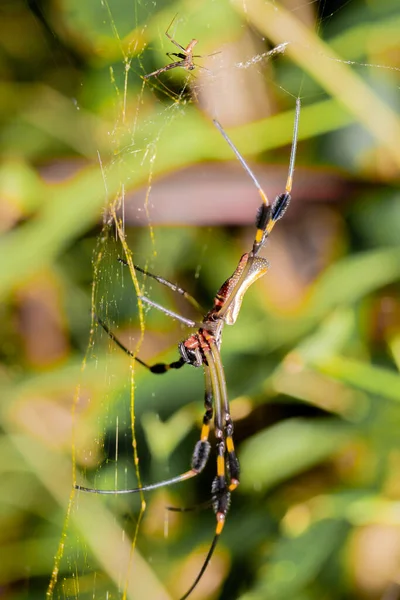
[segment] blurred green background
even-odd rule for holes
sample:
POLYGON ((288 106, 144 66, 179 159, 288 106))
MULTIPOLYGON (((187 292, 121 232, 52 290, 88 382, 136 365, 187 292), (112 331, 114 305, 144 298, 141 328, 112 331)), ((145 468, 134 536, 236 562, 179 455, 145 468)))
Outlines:
MULTIPOLYGON (((272 265, 268 274, 248 291, 237 324, 225 330, 222 350, 242 475, 216 554, 193 598, 287 599, 395 599, 400 578, 400 304, 399 99, 400 13, 396 0, 267 4, 261 1, 176 3, 102 0, 5 0, 0 7, 0 204, 1 386, 0 597, 9 599, 36 598, 54 598, 180 598, 196 577, 212 539, 216 520, 210 509, 168 514, 165 505, 192 506, 208 500, 216 465, 213 454, 205 472, 194 481, 146 494, 146 511, 139 497, 71 494, 73 478, 96 487, 120 489, 150 483, 186 471, 200 430, 204 388, 201 369, 188 368, 156 377, 135 366, 91 320, 91 309, 101 315, 124 343, 149 362, 177 359, 177 344, 188 334, 179 324, 153 309, 140 318, 130 272, 117 261, 124 253, 106 206, 119 198, 134 262, 183 286, 206 307, 251 243, 258 200, 256 189, 210 122, 217 116, 251 164, 271 199, 285 188, 296 97, 303 99, 292 204, 262 252, 272 265), (198 38, 198 67, 191 74, 179 68, 144 82, 143 75, 166 64, 173 48, 164 33, 176 13, 171 35, 183 45, 198 38), (276 44, 285 44, 280 53, 267 54, 276 44), (134 467, 133 440, 140 467, 134 467)), ((195 316, 181 298, 142 276, 138 281, 151 298, 188 317, 195 316)))

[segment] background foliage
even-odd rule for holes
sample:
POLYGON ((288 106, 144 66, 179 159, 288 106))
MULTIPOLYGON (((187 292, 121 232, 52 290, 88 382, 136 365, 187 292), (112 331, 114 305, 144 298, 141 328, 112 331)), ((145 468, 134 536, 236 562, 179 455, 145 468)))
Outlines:
MULTIPOLYGON (((64 523, 71 486, 72 403, 89 339, 93 265, 104 237, 102 207, 124 184, 127 195, 127 234, 135 261, 184 286, 206 307, 249 245, 258 198, 239 166, 210 162, 232 157, 210 123, 214 107, 242 152, 257 160, 256 170, 272 198, 284 185, 295 97, 300 92, 303 104, 293 204, 265 249, 272 270, 248 292, 237 325, 225 333, 222 351, 242 468, 242 483, 234 498, 222 541, 197 597, 260 599, 397 598, 400 558, 399 484, 400 366, 399 123, 393 112, 399 106, 399 15, 396 1, 297 4, 274 16, 266 3, 203 2, 196 5, 62 0, 25 3, 11 0, 0 7, 1 138, 0 196, 1 398, 0 587, 5 599, 44 597, 63 530, 68 550, 60 562, 56 597, 93 597, 91 565, 117 582, 116 523, 130 536, 136 531, 140 499, 82 497, 72 523, 64 523), (164 64, 168 43, 162 32, 179 11, 178 40, 199 39, 200 55, 219 51, 230 58, 229 69, 215 57, 198 61, 217 71, 214 88, 207 88, 207 72, 194 71, 191 98, 185 72, 176 70, 143 88, 141 75, 164 64), (231 65, 267 51, 275 44, 295 39, 284 56, 234 70, 231 65), (149 131, 156 140, 156 160, 140 170, 134 150, 146 148, 149 131), (153 191, 149 226, 144 209, 146 190, 153 191), (355 66, 332 61, 336 53, 355 66), (97 155, 105 168, 106 189, 97 155), (361 62, 390 68, 360 67, 361 62), (80 585, 70 584, 76 571, 80 585)), ((191 583, 213 535, 214 518, 209 510, 170 516, 169 535, 164 536, 165 504, 191 505, 208 499, 214 468, 214 461, 198 481, 146 496, 148 508, 138 530, 137 578, 129 590, 128 597, 179 597, 191 583)), ((136 429, 142 480, 148 483, 187 470, 202 413, 202 374, 191 368, 156 378, 135 369, 136 429)), ((83 384, 91 405, 78 408, 78 433, 74 447, 77 464, 94 483, 109 486, 116 472, 110 459, 117 443, 114 414, 123 415, 129 432, 129 360, 95 330, 83 384), (104 391, 98 372, 111 372, 113 383, 104 391)), ((109 233, 105 259, 95 277, 97 310, 101 305, 124 340, 136 340, 139 332, 133 286, 116 261, 121 249, 109 233)), ((162 315, 149 313, 141 352, 149 361, 173 359, 185 331, 162 315)), ((124 483, 136 485, 129 439, 120 450, 118 469, 126 470, 124 483)), ((183 313, 188 309, 177 298, 153 285, 149 292, 154 299, 183 313)), ((106 597, 99 583, 97 597, 106 597)))

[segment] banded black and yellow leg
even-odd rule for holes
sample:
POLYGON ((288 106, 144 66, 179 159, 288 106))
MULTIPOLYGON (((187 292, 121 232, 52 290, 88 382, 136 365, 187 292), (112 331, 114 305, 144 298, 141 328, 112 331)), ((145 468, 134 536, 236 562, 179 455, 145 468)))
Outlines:
POLYGON ((211 447, 209 442, 210 422, 213 416, 213 404, 212 406, 213 395, 209 367, 204 363, 205 387, 205 396, 204 400, 205 412, 203 418, 203 423, 200 436, 200 440, 196 443, 192 458, 192 462, 191 466, 193 471, 197 474, 203 471, 205 467, 209 457, 211 447))
POLYGON ((226 449, 224 435, 223 408, 225 404, 225 399, 226 391, 225 386, 222 382, 223 378, 223 369, 219 354, 218 348, 213 337, 205 331, 203 331, 204 341, 203 339, 202 349, 205 359, 204 363, 205 374, 208 371, 209 382, 205 385, 210 385, 214 404, 214 413, 215 435, 217 442, 217 475, 214 479, 212 486, 212 504, 216 517, 217 521, 214 538, 201 568, 195 580, 190 588, 180 600, 185 600, 195 588, 201 579, 211 559, 224 526, 225 518, 229 508, 230 498, 230 493, 226 482, 225 459, 226 449))
POLYGON ((256 229, 257 227, 255 238, 253 243, 252 254, 256 255, 264 243, 267 234, 267 230, 268 226, 271 221, 271 205, 263 203, 259 208, 257 213, 256 220, 256 229))
POLYGON ((110 338, 121 350, 140 364, 151 372, 157 374, 161 374, 166 372, 172 369, 178 369, 182 367, 186 364, 186 361, 181 357, 176 361, 169 363, 157 363, 153 365, 148 364, 138 357, 121 342, 109 328, 103 320, 95 314, 95 319, 104 330, 110 338))
POLYGON ((192 456, 191 469, 182 474, 166 480, 152 484, 146 485, 139 488, 135 488, 120 490, 105 490, 85 487, 75 484, 74 486, 76 490, 92 493, 107 495, 116 494, 114 495, 130 494, 148 491, 164 487, 187 480, 198 475, 204 468, 208 460, 211 446, 207 438, 204 437, 197 442, 192 456))
POLYGON ((204 468, 208 458, 210 450, 210 446, 206 444, 198 442, 195 448, 192 459, 192 468, 184 473, 172 478, 140 487, 120 490, 110 489, 106 490, 93 488, 90 488, 76 484, 74 484, 74 488, 79 491, 104 495, 112 495, 131 494, 145 492, 164 487, 185 481, 199 474, 202 469, 198 470, 193 465, 197 466, 202 464, 204 468))
POLYGON ((300 99, 298 98, 296 102, 295 116, 293 130, 292 142, 290 159, 287 179, 284 193, 280 194, 276 197, 272 207, 263 199, 263 203, 259 208, 256 219, 256 225, 257 229, 252 251, 253 255, 257 254, 277 221, 283 217, 290 203, 297 146, 299 118, 300 116, 300 99))
POLYGON ((292 140, 291 153, 287 181, 284 193, 277 196, 271 208, 271 206, 267 196, 254 174, 236 147, 230 139, 218 121, 214 120, 214 124, 219 130, 254 183, 262 199, 262 203, 258 211, 256 219, 256 228, 257 228, 252 251, 253 256, 257 255, 274 225, 284 214, 290 202, 293 179, 295 161, 297 145, 299 119, 300 115, 300 99, 296 99, 296 106, 292 140))
MULTIPOLYGON (((225 440, 225 455, 229 470, 229 476, 230 482, 228 486, 228 491, 231 492, 239 485, 240 467, 234 448, 233 436, 234 428, 230 412, 228 396, 223 366, 219 351, 214 343, 210 347, 218 383, 219 397, 221 408, 220 426, 224 428, 219 434, 221 439, 225 440), (222 414, 223 416, 223 424, 222 421, 222 414)), ((252 261, 262 261, 265 259, 257 258, 253 258, 252 261)), ((222 464, 221 469, 225 466, 222 464)), ((216 404, 217 402, 217 394, 216 396, 216 404)), ((216 424, 216 432, 217 430, 217 422, 216 424)), ((224 489, 222 485, 223 492, 224 489)))
MULTIPOLYGON (((204 469, 210 453, 210 446, 209 439, 210 425, 213 415, 213 397, 209 367, 203 362, 205 379, 205 393, 204 402, 205 410, 203 418, 203 422, 201 431, 200 438, 195 447, 192 458, 192 469, 198 470, 199 473, 204 469)), ((212 505, 213 500, 211 499, 204 503, 188 507, 182 507, 166 506, 167 510, 177 512, 187 512, 204 508, 206 508, 212 505)))
POLYGON ((212 486, 212 504, 217 520, 214 538, 208 552, 204 562, 195 580, 190 588, 180 600, 186 600, 198 584, 207 568, 215 549, 224 526, 226 515, 229 509, 230 501, 230 493, 226 485, 225 464, 224 456, 225 454, 225 444, 222 438, 217 446, 217 475, 214 480, 212 486))
POLYGON ((208 439, 209 435, 209 423, 213 416, 212 397, 212 391, 211 380, 208 367, 204 364, 205 380, 205 413, 203 419, 203 424, 199 441, 196 444, 192 455, 191 466, 190 470, 173 478, 152 484, 147 485, 140 488, 134 488, 122 490, 103 490, 85 487, 78 485, 74 485, 75 489, 86 492, 102 494, 128 494, 148 491, 168 486, 177 483, 182 482, 196 476, 203 471, 207 463, 210 453, 211 446, 208 439))
POLYGON ((215 535, 217 536, 221 534, 229 507, 230 493, 228 489, 226 475, 226 419, 229 418, 229 408, 225 378, 221 359, 218 347, 212 338, 208 338, 209 350, 204 353, 210 370, 211 383, 213 392, 215 411, 215 435, 217 442, 217 474, 213 482, 212 487, 213 508, 217 519, 217 523, 215 535))
POLYGON ((234 431, 232 420, 229 414, 227 418, 227 423, 225 432, 226 436, 226 445, 227 461, 229 469, 230 478, 230 482, 228 488, 230 492, 234 491, 238 486, 240 482, 240 466, 239 461, 236 455, 233 439, 233 429, 234 431))
POLYGON ((166 480, 152 484, 146 485, 141 487, 119 490, 112 489, 106 490, 90 488, 76 484, 75 483, 74 488, 79 491, 104 495, 113 495, 130 494, 149 491, 185 481, 194 477, 201 473, 205 466, 208 460, 210 452, 210 444, 208 439, 200 439, 195 446, 192 457, 191 469, 182 474, 166 480))
POLYGON ((263 204, 259 207, 256 219, 256 225, 257 229, 255 238, 253 244, 252 252, 253 256, 256 256, 276 222, 283 217, 290 203, 291 197, 289 191, 284 191, 286 192, 277 196, 272 206, 263 204))
POLYGON ((226 448, 224 439, 217 444, 217 474, 212 485, 213 507, 217 521, 215 535, 220 535, 224 526, 226 515, 229 509, 230 501, 230 493, 227 486, 225 462, 225 454, 226 448))

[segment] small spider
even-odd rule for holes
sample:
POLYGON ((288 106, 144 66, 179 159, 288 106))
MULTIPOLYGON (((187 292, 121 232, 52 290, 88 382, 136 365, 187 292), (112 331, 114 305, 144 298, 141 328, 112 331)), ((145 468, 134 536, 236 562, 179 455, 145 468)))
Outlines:
POLYGON ((173 60, 173 56, 181 59, 173 62, 152 72, 144 76, 145 80, 169 70, 179 67, 184 68, 189 71, 194 70, 197 65, 193 62, 193 58, 202 58, 202 55, 193 55, 193 50, 198 41, 197 39, 192 39, 186 48, 179 44, 169 33, 170 30, 177 16, 176 14, 165 33, 165 34, 172 43, 182 51, 177 53, 173 52, 166 52, 167 56, 173 60))

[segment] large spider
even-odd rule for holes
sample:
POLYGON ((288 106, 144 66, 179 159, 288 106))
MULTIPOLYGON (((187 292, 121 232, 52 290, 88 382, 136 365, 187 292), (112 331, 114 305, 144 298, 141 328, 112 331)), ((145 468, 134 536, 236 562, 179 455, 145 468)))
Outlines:
MULTIPOLYGON (((233 423, 231 417, 225 376, 220 353, 224 324, 233 325, 237 319, 244 295, 250 285, 267 272, 270 264, 258 255, 274 225, 284 214, 290 202, 295 159, 301 100, 297 99, 290 161, 285 191, 277 196, 272 206, 255 176, 219 123, 215 119, 214 123, 233 150, 255 184, 262 199, 256 218, 256 232, 251 251, 243 254, 233 274, 223 284, 215 296, 213 307, 206 313, 201 322, 196 322, 181 316, 163 307, 144 296, 140 296, 141 300, 180 321, 186 325, 198 329, 178 346, 180 356, 178 360, 168 364, 160 363, 149 365, 135 355, 121 343, 104 322, 98 318, 99 323, 114 342, 127 354, 153 373, 162 374, 171 369, 178 369, 187 364, 197 367, 203 367, 205 378, 205 410, 200 437, 194 448, 190 469, 184 473, 163 481, 137 488, 121 490, 104 490, 89 488, 74 484, 77 490, 101 494, 128 494, 148 491, 174 484, 196 476, 203 471, 208 460, 211 448, 209 440, 210 422, 214 416, 214 433, 216 441, 217 467, 211 490, 211 499, 217 522, 213 541, 198 575, 190 588, 180 600, 185 600, 198 584, 210 561, 223 528, 230 503, 230 494, 239 486, 240 469, 233 442, 233 423)), ((199 308, 199 304, 183 289, 159 276, 154 275, 135 266, 137 270, 155 279, 160 283, 183 295, 194 307, 199 308)))

